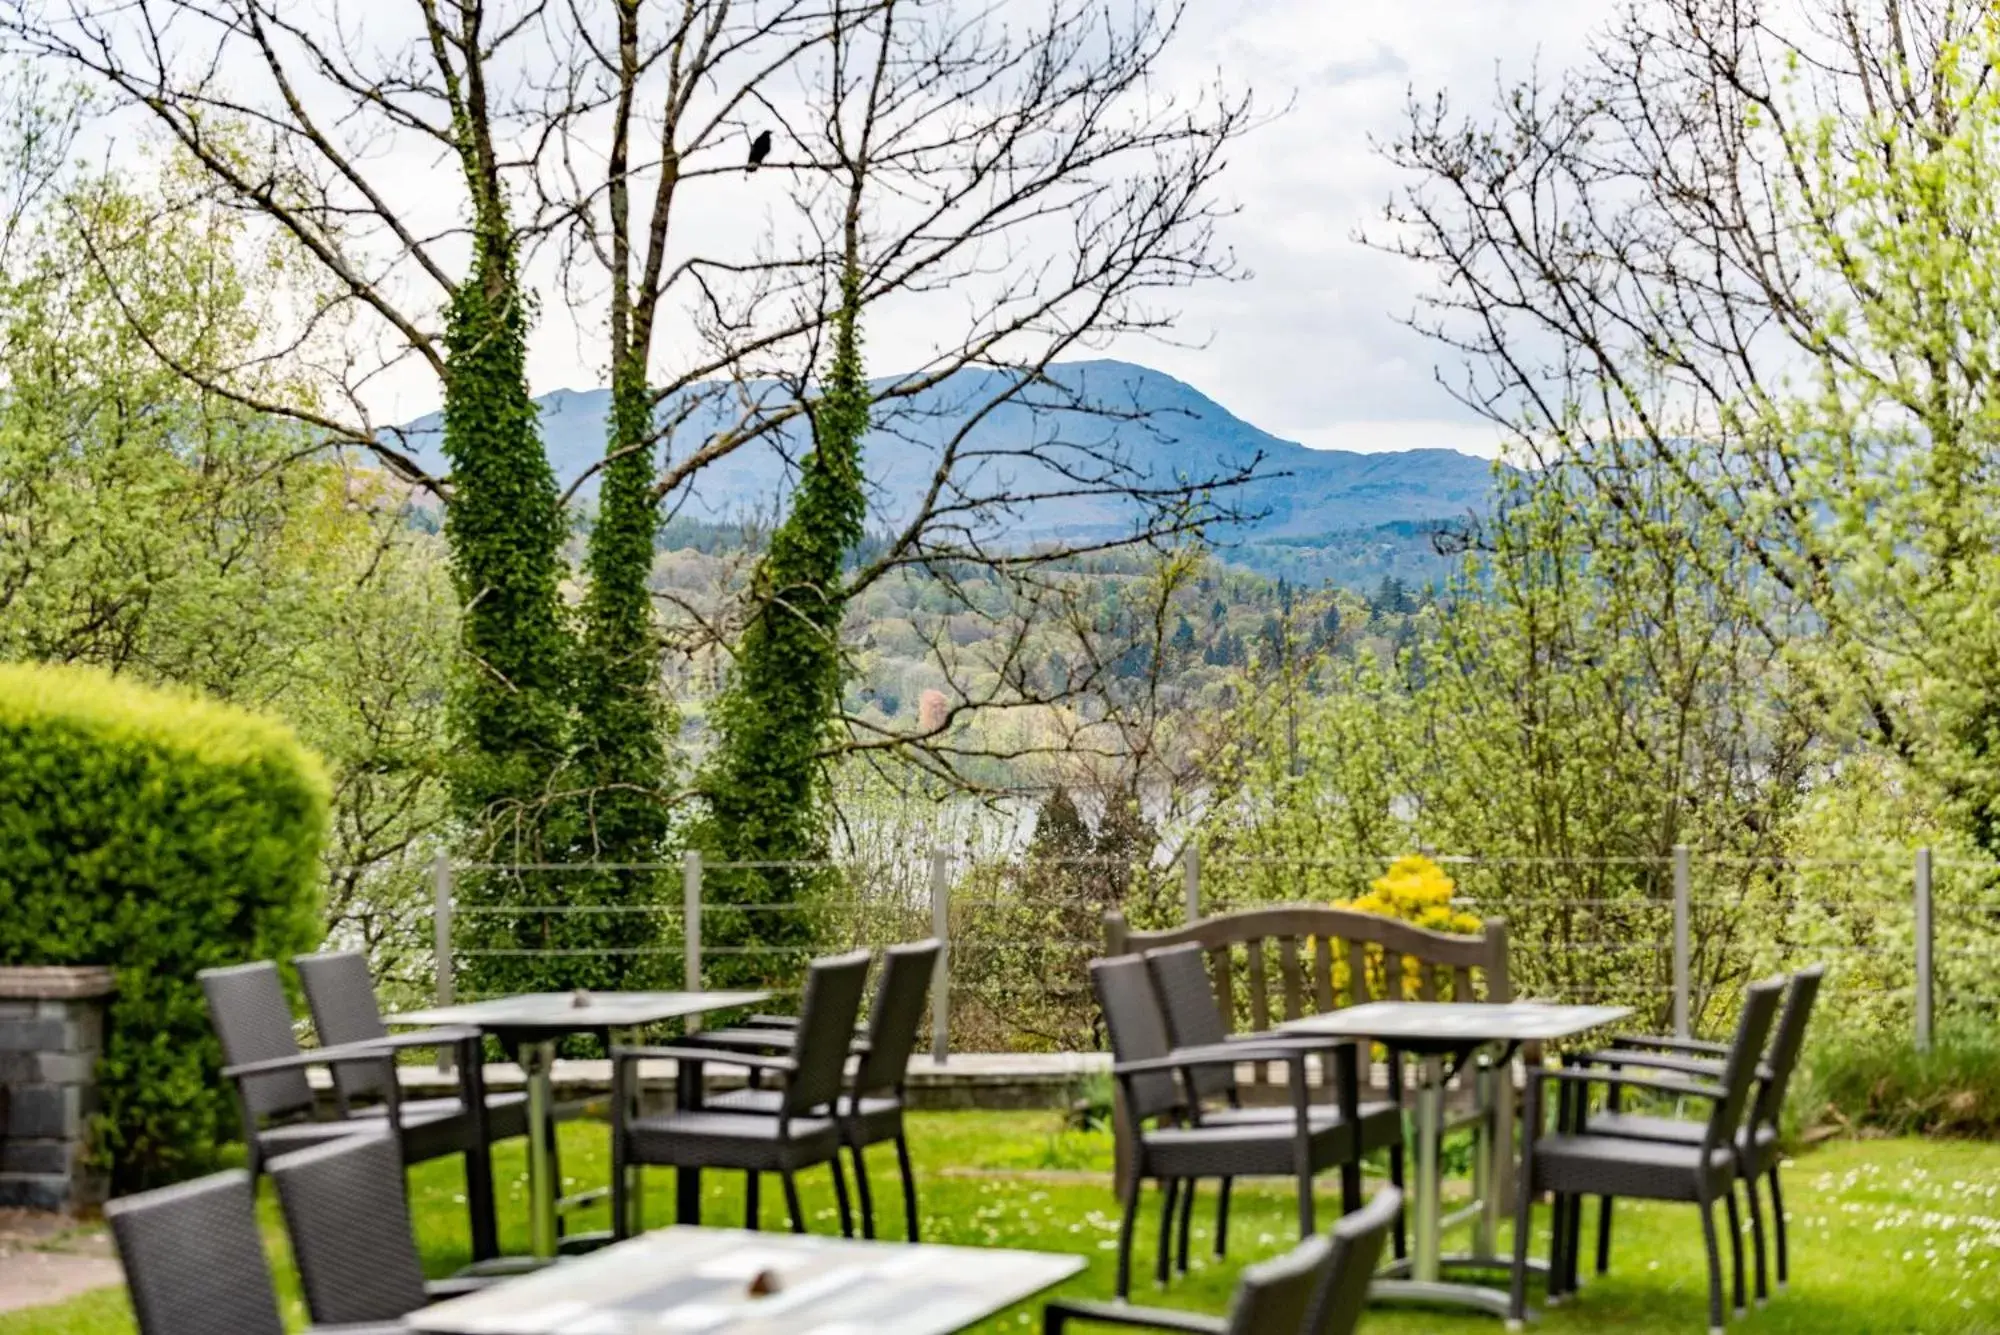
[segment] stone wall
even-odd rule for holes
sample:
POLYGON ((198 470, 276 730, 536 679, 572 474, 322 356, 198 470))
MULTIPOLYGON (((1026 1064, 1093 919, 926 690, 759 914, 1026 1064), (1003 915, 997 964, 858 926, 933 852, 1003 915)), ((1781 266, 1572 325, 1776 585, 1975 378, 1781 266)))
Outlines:
POLYGON ((112 972, 106 967, 0 967, 0 1206, 75 1212, 103 1201, 107 1183, 86 1166, 89 1121, 96 1108, 95 1068, 102 1050, 104 999, 112 990, 112 972))

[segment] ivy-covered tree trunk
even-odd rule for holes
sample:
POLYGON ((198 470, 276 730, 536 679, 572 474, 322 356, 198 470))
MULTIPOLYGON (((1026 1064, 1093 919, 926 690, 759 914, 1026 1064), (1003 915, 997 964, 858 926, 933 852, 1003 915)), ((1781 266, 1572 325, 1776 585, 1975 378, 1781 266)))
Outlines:
MULTIPOLYGON (((453 496, 444 520, 462 608, 462 662, 453 704, 452 798, 472 857, 495 862, 540 861, 547 856, 548 799, 566 758, 568 673, 573 656, 560 602, 562 528, 556 483, 540 440, 525 373, 525 340, 529 317, 503 212, 496 206, 476 230, 473 270, 454 292, 447 319, 443 447, 452 467, 453 496)), ((533 984, 533 961, 478 953, 481 948, 537 946, 548 915, 477 915, 465 919, 465 980, 476 993, 515 990, 533 984)), ((460 898, 476 908, 536 899, 543 887, 485 872, 460 878, 460 898)))
MULTIPOLYGON (((834 354, 821 396, 808 414, 813 438, 789 509, 752 581, 753 611, 738 646, 733 675, 712 713, 717 745, 699 786, 708 806, 702 847, 720 862, 765 864, 821 861, 827 857, 831 812, 822 756, 838 718, 844 670, 840 633, 846 603, 843 582, 844 555, 862 537, 866 511, 860 451, 870 418, 859 336, 860 281, 850 248, 835 325, 834 354)), ((707 968, 711 985, 784 984, 794 978, 800 957, 814 945, 818 888, 827 878, 808 869, 765 865, 728 868, 709 876, 703 933, 714 960, 707 968)))
MULTIPOLYGON (((573 858, 629 868, 569 878, 561 889, 563 902, 629 910, 659 901, 663 877, 630 867, 662 860, 669 835, 668 751, 673 714, 659 688, 660 647, 648 587, 658 523, 649 442, 654 424, 642 357, 626 356, 614 367, 607 453, 588 553, 589 590, 585 598, 576 687, 572 783, 573 858)), ((613 948, 615 953, 591 955, 588 977, 578 973, 573 986, 643 988, 669 981, 659 973, 667 954, 659 949, 658 920, 646 912, 568 914, 565 926, 579 947, 613 948)))

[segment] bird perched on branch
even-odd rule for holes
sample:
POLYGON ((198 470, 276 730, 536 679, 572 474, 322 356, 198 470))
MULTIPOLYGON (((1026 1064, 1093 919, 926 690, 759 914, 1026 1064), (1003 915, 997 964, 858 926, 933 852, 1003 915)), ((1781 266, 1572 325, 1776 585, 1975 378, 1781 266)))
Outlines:
POLYGON ((773 144, 771 132, 765 129, 757 135, 750 146, 748 163, 745 172, 754 172, 770 153, 773 144))

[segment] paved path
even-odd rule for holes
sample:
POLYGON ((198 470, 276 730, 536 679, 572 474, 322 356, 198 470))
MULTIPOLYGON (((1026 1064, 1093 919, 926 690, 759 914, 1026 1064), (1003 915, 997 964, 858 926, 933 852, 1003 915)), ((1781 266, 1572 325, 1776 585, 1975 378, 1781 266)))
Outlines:
POLYGON ((66 1217, 31 1212, 0 1210, 0 1312, 56 1303, 90 1290, 122 1283, 122 1273, 111 1250, 109 1237, 100 1226, 81 1227, 66 1217))

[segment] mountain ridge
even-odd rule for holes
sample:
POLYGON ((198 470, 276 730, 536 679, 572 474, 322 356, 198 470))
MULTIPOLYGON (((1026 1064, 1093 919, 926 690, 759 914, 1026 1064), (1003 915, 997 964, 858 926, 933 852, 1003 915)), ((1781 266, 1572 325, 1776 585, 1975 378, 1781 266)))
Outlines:
MULTIPOLYGON (((1032 408, 1012 401, 985 415, 963 437, 970 452, 985 452, 984 492, 1062 490, 1060 473, 1045 463, 1008 454, 1031 441, 1054 453, 1082 444, 1129 460, 1151 479, 1229 474, 1262 456, 1261 476, 1230 493, 1229 504, 1257 517, 1226 531, 1233 538, 1301 538, 1413 521, 1446 520, 1483 512, 1490 498, 1493 464, 1442 446, 1377 453, 1315 449, 1262 430, 1179 379, 1136 363, 1101 359, 1053 364, 1046 375, 1061 399, 1032 408), (1088 403, 1112 415, 1077 410, 1071 403, 1088 403)), ((892 421, 879 422, 864 444, 864 468, 871 487, 870 526, 892 526, 914 506, 947 438, 964 427, 970 412, 1010 386, 1010 373, 966 368, 910 399, 892 421)), ((774 512, 793 475, 789 458, 805 441, 796 429, 771 442, 752 443, 704 468, 675 502, 683 514, 716 520, 774 512)), ((561 487, 568 487, 602 455, 610 391, 564 387, 536 396, 544 444, 561 487)), ((1070 495, 1040 502, 1006 522, 1006 533, 1022 540, 1103 535, 1129 529, 1138 507, 1126 498, 1070 495)), ((403 429, 422 461, 440 467, 441 416, 433 412, 403 429)), ((732 419, 704 400, 681 422, 676 441, 707 439, 732 419)), ((662 405, 663 418, 682 410, 685 401, 662 405)))

